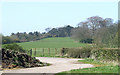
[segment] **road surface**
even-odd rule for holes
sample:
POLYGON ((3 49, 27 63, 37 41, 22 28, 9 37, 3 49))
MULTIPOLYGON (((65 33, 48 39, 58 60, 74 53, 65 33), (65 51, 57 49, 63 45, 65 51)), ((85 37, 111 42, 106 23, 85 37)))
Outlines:
POLYGON ((47 57, 35 57, 38 59, 43 62, 46 62, 51 64, 53 65, 41 67, 27 68, 23 69, 9 70, 5 70, 2 72, 7 73, 56 73, 64 71, 68 71, 73 69, 77 69, 86 68, 95 67, 93 65, 89 64, 83 64, 77 61, 79 60, 83 60, 81 59, 67 58, 61 58, 47 57))

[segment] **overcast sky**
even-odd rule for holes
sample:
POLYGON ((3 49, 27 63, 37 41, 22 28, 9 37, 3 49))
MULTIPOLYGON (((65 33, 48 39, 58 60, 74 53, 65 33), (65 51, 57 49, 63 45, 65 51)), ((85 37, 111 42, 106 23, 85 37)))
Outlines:
POLYGON ((72 2, 67 2, 69 1, 63 2, 65 1, 59 2, 52 1, 50 2, 46 1, 42 2, 35 0, 33 3, 33 0, 30 1, 32 2, 27 2, 29 1, 25 0, 21 2, 18 0, 19 2, 14 1, 16 0, 9 0, 13 2, 8 2, 8 0, 5 0, 6 1, 1 2, 0 7, 0 25, 2 25, 2 34, 5 35, 10 35, 13 31, 14 33, 19 32, 31 32, 35 31, 44 32, 45 30, 45 28, 51 27, 51 28, 55 27, 59 27, 64 26, 69 24, 70 25, 75 27, 79 22, 87 20, 85 19, 92 16, 99 16, 105 18, 110 18, 114 19, 114 22, 116 22, 118 18, 118 2, 116 1, 111 0, 108 2, 109 1, 103 2, 105 1, 99 1, 97 2, 93 0, 88 2, 87 0, 83 1, 81 1, 77 2, 76 0, 72 2))

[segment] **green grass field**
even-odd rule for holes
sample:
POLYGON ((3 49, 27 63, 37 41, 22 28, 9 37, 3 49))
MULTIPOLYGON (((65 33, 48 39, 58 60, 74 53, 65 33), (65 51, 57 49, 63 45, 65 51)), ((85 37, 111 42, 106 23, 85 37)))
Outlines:
MULTIPOLYGON (((32 49, 32 56, 40 57, 43 56, 47 57, 48 56, 57 56, 55 55, 59 56, 61 48, 66 48, 81 47, 88 45, 86 44, 80 43, 75 41, 68 37, 61 37, 57 38, 48 38, 42 39, 38 41, 29 42, 17 43, 18 45, 22 46, 25 50, 30 51, 28 50, 32 49), (35 53, 35 49, 32 48, 36 48, 36 55, 35 53), (50 54, 48 49, 48 48, 50 48, 50 54), (43 53, 43 49, 44 47, 44 51, 43 53), (57 48, 57 52, 56 50, 57 48)), ((29 51, 28 54, 30 54, 29 51)))
POLYGON ((60 37, 58 38, 48 38, 42 39, 38 41, 29 42, 17 43, 17 44, 21 46, 25 49, 38 48, 64 48, 62 47, 67 48, 77 47, 86 46, 86 44, 80 43, 75 41, 68 37, 60 37))

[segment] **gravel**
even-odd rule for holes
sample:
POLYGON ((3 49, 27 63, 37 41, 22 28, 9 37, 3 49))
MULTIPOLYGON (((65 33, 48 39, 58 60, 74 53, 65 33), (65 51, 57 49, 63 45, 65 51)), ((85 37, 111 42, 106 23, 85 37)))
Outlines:
POLYGON ((89 64, 87 64, 79 63, 78 60, 84 60, 82 59, 67 58, 61 58, 47 57, 35 57, 38 59, 42 62, 46 62, 51 64, 53 65, 41 67, 27 68, 23 69, 9 70, 4 70, 3 73, 56 73, 64 71, 68 71, 73 69, 77 69, 88 68, 95 67, 93 65, 89 64))

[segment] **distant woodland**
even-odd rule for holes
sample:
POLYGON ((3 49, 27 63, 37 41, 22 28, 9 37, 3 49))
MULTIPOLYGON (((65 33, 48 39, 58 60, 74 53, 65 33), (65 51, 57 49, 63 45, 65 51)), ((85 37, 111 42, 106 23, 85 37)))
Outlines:
POLYGON ((104 18, 97 16, 93 16, 88 18, 85 21, 78 23, 79 24, 75 27, 70 26, 72 25, 67 25, 63 27, 55 28, 45 28, 46 32, 42 32, 42 33, 37 31, 33 32, 25 33, 27 32, 20 33, 22 32, 13 33, 12 32, 10 36, 5 36, 1 34, 0 35, 2 39, 2 41, 1 39, 2 44, 7 44, 14 43, 27 42, 39 40, 46 38, 59 37, 70 37, 75 40, 83 43, 91 43, 99 45, 106 45, 110 47, 112 46, 116 47, 118 44, 118 35, 120 30, 118 30, 118 23, 114 23, 113 20, 114 19, 108 18, 102 19, 104 18))

